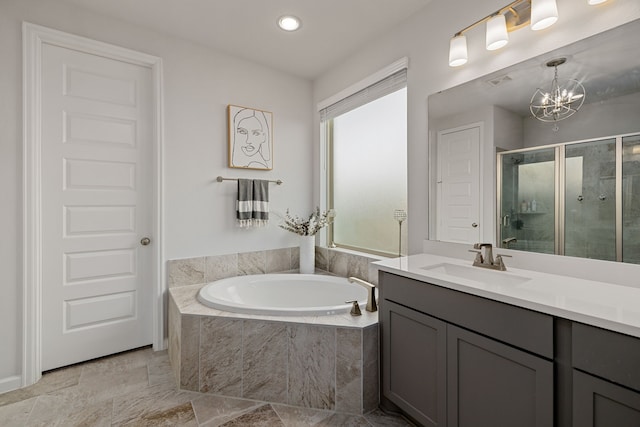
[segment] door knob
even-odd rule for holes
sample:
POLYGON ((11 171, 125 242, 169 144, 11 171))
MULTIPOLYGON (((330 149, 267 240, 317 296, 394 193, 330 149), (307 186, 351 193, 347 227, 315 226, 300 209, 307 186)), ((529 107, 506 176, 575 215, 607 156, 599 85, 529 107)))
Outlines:
POLYGON ((471 224, 473 228, 477 228, 478 226, 478 224, 474 222, 474 223, 471 224))
POLYGON ((140 240, 141 245, 146 246, 150 244, 151 242, 150 238, 146 237, 145 237, 140 240))

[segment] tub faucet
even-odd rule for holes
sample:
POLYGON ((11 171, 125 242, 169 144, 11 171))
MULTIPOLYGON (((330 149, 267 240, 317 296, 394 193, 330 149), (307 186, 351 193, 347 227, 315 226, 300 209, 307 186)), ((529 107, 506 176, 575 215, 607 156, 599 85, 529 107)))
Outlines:
POLYGON ((377 305, 375 295, 375 285, 361 279, 354 277, 349 277, 348 280, 351 283, 356 283, 366 288, 368 292, 368 296, 366 308, 366 311, 373 312, 377 312, 377 305))

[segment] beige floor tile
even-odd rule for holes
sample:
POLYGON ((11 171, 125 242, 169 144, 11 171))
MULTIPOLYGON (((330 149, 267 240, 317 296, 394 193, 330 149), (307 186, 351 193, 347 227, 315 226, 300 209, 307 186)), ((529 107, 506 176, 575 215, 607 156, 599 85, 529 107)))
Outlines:
POLYGON ((278 405, 272 404, 272 406, 286 427, 314 426, 321 422, 333 414, 331 411, 297 407, 284 405, 278 405))
POLYGON ((355 415, 343 414, 335 413, 330 416, 316 425, 318 427, 371 427, 371 426, 364 417, 355 415))
POLYGON ((263 405, 264 403, 251 400, 237 398, 233 398, 211 395, 201 395, 201 397, 195 398, 192 402, 197 421, 204 427, 217 427, 247 412, 249 412, 263 405))
POLYGON ((284 427, 284 425, 276 413, 270 405, 266 404, 254 410, 238 417, 222 425, 224 427, 284 427))
POLYGON ((190 401, 162 411, 153 411, 145 414, 136 419, 124 424, 128 427, 198 427, 190 401))
POLYGON ((2 394, 0 394, 0 406, 1 406, 29 399, 40 395, 74 386, 78 384, 82 369, 82 365, 76 365, 69 367, 60 369, 43 374, 42 378, 35 384, 28 387, 2 394))
POLYGON ((26 425, 30 413, 38 397, 34 397, 29 399, 10 404, 0 407, 0 424, 4 427, 21 427, 26 425))
POLYGON ((378 409, 365 415, 365 417, 373 427, 409 427, 414 425, 399 416, 395 416, 390 414, 386 414, 378 409))
POLYGON ((163 383, 125 394, 121 394, 114 398, 113 414, 113 425, 124 425, 138 419, 145 419, 152 414, 161 413, 184 404, 200 396, 198 393, 177 390, 174 384, 170 383, 163 383))

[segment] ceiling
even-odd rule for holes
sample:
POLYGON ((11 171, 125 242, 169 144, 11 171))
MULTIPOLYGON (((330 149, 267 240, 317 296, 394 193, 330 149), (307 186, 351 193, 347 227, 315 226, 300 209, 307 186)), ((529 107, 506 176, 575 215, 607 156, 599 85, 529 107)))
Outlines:
POLYGON ((347 57, 368 41, 383 34, 428 4, 432 0, 54 0, 67 3, 162 33, 178 37, 308 79, 314 79, 339 61, 347 57), (302 27, 298 31, 287 33, 277 27, 277 19, 284 14, 293 14, 302 20, 302 27))

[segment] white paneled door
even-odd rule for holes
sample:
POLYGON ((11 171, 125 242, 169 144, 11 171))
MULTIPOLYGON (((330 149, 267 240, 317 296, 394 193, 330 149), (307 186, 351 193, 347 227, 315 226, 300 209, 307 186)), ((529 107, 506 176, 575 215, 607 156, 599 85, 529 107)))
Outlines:
POLYGON ((474 243, 480 241, 480 135, 480 126, 439 132, 437 145, 438 157, 438 203, 437 218, 438 228, 437 232, 438 240, 450 242, 465 243, 474 243))
POLYGON ((152 250, 144 239, 152 232, 151 208, 152 198, 151 162, 153 113, 152 71, 146 67, 44 43, 42 49, 41 98, 42 148, 41 165, 42 173, 42 371, 146 345, 152 343, 153 292, 150 273, 152 250))

